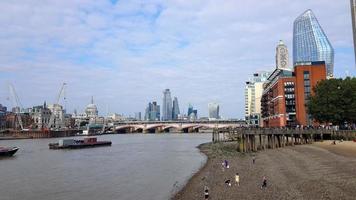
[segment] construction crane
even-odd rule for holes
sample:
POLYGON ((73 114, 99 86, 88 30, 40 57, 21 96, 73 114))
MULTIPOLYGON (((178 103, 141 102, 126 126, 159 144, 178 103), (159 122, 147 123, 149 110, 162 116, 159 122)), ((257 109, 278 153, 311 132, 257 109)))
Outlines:
POLYGON ((22 108, 22 104, 20 102, 19 98, 17 94, 14 86, 10 83, 8 83, 10 93, 12 97, 11 99, 14 107, 15 107, 15 114, 21 129, 21 130, 25 130, 24 129, 20 113, 22 108))
MULTIPOLYGON (((64 94, 64 90, 65 90, 66 83, 63 83, 60 89, 59 93, 57 97, 56 102, 53 106, 53 109, 55 109, 56 106, 59 105, 60 97, 61 99, 62 94, 64 94)), ((52 124, 53 126, 55 116, 54 111, 54 110, 53 110, 50 117, 49 123, 47 124, 47 128, 50 129, 51 129, 52 124)), ((64 98, 65 100, 65 97, 64 98)))

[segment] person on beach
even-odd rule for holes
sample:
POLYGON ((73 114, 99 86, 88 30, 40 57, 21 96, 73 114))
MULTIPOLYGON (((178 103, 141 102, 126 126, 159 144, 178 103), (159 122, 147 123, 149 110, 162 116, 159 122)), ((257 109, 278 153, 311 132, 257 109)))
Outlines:
POLYGON ((204 196, 205 200, 208 200, 209 198, 209 188, 206 186, 204 186, 204 196))
POLYGON ((229 168, 229 164, 227 160, 224 161, 225 167, 226 168, 228 169, 229 168))
POLYGON ((225 181, 225 184, 230 187, 231 187, 231 181, 229 179, 225 181))
POLYGON ((239 186, 240 178, 239 179, 239 175, 240 174, 236 173, 235 178, 235 183, 238 187, 239 186))
POLYGON ((266 189, 267 187, 267 180, 265 176, 263 176, 263 181, 262 182, 261 189, 266 189))
POLYGON ((255 164, 255 163, 256 158, 254 154, 252 158, 253 164, 255 164))

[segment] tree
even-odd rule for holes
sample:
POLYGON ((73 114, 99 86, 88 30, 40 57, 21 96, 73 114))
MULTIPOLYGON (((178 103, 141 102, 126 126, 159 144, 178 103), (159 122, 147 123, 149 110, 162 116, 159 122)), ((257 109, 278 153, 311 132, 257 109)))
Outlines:
POLYGON ((323 80, 318 83, 313 89, 314 94, 312 96, 308 104, 308 113, 312 115, 315 120, 322 123, 331 123, 342 126, 347 122, 348 124, 352 124, 356 122, 356 78, 351 78, 349 77, 345 79, 335 79, 323 80))

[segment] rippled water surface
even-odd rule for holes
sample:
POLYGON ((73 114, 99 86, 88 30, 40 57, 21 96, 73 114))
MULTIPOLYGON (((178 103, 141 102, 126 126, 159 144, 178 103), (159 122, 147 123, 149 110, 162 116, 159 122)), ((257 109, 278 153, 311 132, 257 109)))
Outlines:
POLYGON ((0 146, 17 146, 21 149, 11 158, 0 158, 0 200, 26 199, 49 200, 68 200, 72 199, 79 200, 137 200, 141 199, 150 200, 160 200, 169 199, 170 195, 178 188, 174 185, 182 185, 207 160, 195 147, 200 144, 211 141, 211 134, 199 134, 195 135, 181 134, 146 134, 134 134, 130 135, 107 135, 98 137, 99 140, 111 140, 113 143, 111 147, 104 147, 74 150, 48 150, 48 143, 58 141, 58 139, 47 139, 0 141, 0 146))

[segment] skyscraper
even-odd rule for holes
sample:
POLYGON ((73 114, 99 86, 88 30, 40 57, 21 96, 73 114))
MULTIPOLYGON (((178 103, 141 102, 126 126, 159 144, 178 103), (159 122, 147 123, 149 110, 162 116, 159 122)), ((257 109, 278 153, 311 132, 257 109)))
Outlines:
POLYGON ((163 91, 163 97, 162 114, 162 119, 163 121, 167 121, 172 120, 172 101, 171 94, 169 89, 167 89, 163 91))
POLYGON ((149 103, 145 111, 145 120, 150 121, 159 121, 160 119, 160 106, 156 103, 158 102, 149 102, 149 103))
POLYGON ((189 121, 190 120, 196 120, 198 116, 197 113, 197 109, 194 109, 192 105, 190 104, 189 103, 188 109, 188 113, 187 113, 189 121))
POLYGON ((208 105, 209 115, 209 119, 218 119, 220 118, 219 113, 219 104, 218 104, 214 102, 215 103, 209 103, 208 105))
POLYGON ((282 40, 280 40, 278 46, 276 48, 276 65, 277 69, 285 69, 289 68, 289 55, 287 46, 286 46, 282 40))
POLYGON ((311 10, 307 10, 294 21, 293 46, 293 60, 294 64, 302 62, 321 61, 325 61, 328 77, 333 77, 334 59, 334 50, 325 33, 324 32, 317 19, 311 10))
POLYGON ((173 103, 172 118, 173 120, 177 120, 178 118, 179 113, 180 115, 179 105, 177 97, 174 97, 173 103))
POLYGON ((350 0, 351 11, 352 21, 353 38, 354 44, 355 62, 356 60, 356 0, 350 0))

